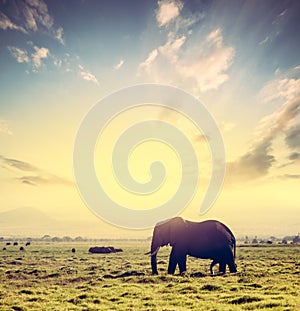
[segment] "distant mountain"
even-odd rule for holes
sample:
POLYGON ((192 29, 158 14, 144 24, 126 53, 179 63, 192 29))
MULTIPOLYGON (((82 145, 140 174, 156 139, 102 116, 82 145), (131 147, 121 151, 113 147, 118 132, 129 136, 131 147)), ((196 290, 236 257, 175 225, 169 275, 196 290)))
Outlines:
POLYGON ((61 231, 63 227, 62 223, 58 221, 53 219, 42 212, 38 209, 30 207, 22 207, 4 212, 0 212, 0 235, 12 235, 10 236, 18 235, 33 235, 45 234, 49 232, 61 231))
POLYGON ((0 225, 4 224, 17 225, 22 225, 36 223, 47 223, 55 221, 49 217, 38 209, 30 207, 21 207, 19 208, 3 212, 0 212, 0 225))

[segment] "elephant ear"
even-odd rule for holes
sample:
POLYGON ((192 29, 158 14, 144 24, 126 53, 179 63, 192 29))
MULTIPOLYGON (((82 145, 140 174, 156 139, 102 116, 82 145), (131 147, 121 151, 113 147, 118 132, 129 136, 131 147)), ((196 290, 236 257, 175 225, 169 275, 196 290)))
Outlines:
POLYGON ((173 246, 176 244, 181 243, 186 238, 185 235, 185 230, 186 224, 184 220, 180 217, 174 217, 170 222, 170 245, 173 246))

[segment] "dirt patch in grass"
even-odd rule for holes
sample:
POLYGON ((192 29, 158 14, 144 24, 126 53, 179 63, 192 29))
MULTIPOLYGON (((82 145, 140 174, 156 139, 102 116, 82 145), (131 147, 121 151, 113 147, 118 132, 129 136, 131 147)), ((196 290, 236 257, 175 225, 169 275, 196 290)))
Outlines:
POLYGON ((207 284, 201 287, 203 288, 200 289, 204 290, 211 291, 216 291, 221 289, 221 287, 216 285, 207 284))
POLYGON ((258 297, 244 296, 242 297, 236 298, 230 301, 231 304, 243 304, 255 302, 261 301, 262 299, 258 297))

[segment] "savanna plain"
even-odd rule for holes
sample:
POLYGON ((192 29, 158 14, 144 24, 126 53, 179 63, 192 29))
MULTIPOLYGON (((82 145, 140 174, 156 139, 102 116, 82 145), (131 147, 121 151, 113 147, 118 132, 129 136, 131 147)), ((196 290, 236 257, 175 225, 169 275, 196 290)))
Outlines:
POLYGON ((237 247, 237 259, 238 273, 210 276, 209 271, 210 261, 189 257, 187 261, 187 272, 184 276, 176 275, 167 275, 168 258, 170 251, 169 247, 162 248, 158 255, 159 276, 151 276, 150 258, 144 254, 149 250, 149 241, 122 242, 114 241, 112 246, 122 248, 124 252, 107 254, 90 254, 88 250, 90 246, 107 246, 111 243, 90 243, 37 242, 25 247, 25 251, 20 251, 20 245, 16 246, 11 245, 5 250, 0 250, 0 311, 48 310, 169 310, 300 310, 300 247, 295 245, 241 246, 237 247), (70 252, 72 248, 76 249, 75 253, 70 252))

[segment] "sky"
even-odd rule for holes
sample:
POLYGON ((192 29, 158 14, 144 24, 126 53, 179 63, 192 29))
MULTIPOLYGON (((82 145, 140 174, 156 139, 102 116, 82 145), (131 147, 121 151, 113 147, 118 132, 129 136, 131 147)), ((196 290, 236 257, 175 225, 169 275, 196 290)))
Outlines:
POLYGON ((164 188, 150 196, 134 196, 119 186, 112 171, 110 151, 118 138, 129 125, 154 118, 171 123, 190 138, 202 168, 196 193, 180 216, 195 221, 213 218, 225 222, 238 236, 251 235, 296 235, 300 230, 300 78, 300 2, 296 0, 201 1, 149 0, 112 1, 80 0, 69 1, 19 0, 0 0, 0 218, 0 235, 21 235, 28 234, 39 236, 46 234, 107 237, 148 237, 152 230, 121 229, 96 216, 85 203, 77 187, 74 175, 73 158, 74 143, 82 121, 95 104, 105 97, 121 89, 142 83, 153 83, 177 87, 198 99, 214 119, 222 135, 226 152, 226 173, 222 188, 211 209, 203 215, 197 213, 212 173, 209 140, 193 123, 182 115, 164 108, 144 107, 117 115, 102 133, 95 149, 95 167, 98 178, 104 183, 105 191, 123 205, 129 204, 132 209, 149 208, 168 200, 180 182, 180 163, 175 153, 158 142, 150 142, 133 151, 128 161, 129 170, 139 182, 146 183, 149 177, 149 165, 160 156, 167 173, 164 188), (22 218, 27 209, 29 214, 38 213, 53 223, 52 227, 41 227, 34 217, 22 226, 22 218), (13 212, 14 217, 7 218, 8 212, 13 212))

